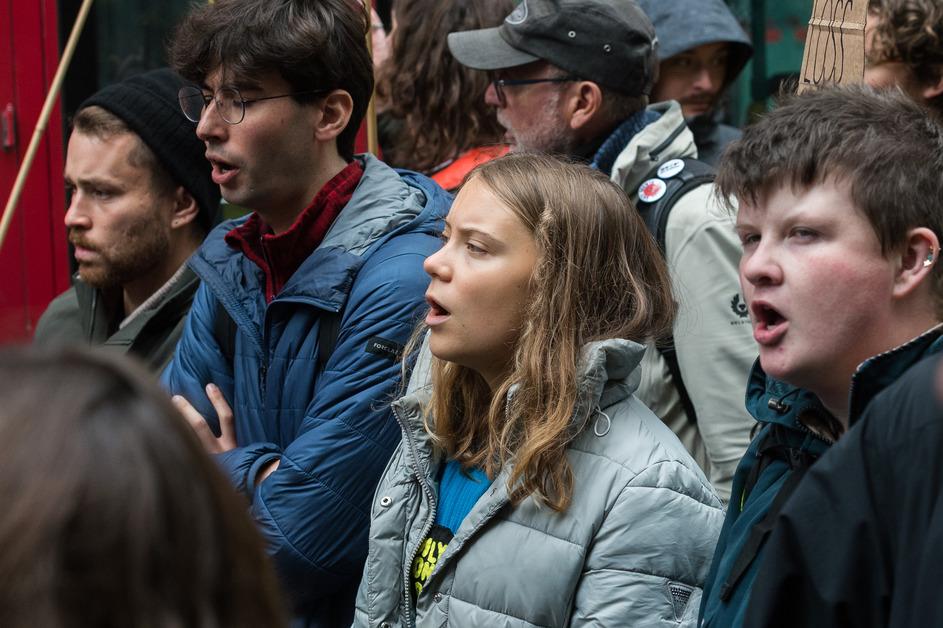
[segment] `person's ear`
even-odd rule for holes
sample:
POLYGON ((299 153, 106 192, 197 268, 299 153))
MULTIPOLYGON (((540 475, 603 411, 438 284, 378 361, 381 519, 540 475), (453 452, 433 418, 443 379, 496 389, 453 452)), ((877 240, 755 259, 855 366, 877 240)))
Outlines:
POLYGON ((316 120, 315 127, 315 137, 318 141, 325 142, 337 138, 345 129, 350 121, 353 109, 353 101, 351 95, 346 90, 336 89, 331 92, 316 104, 319 115, 316 120))
POLYGON ((174 204, 173 215, 171 221, 171 229, 177 229, 184 228, 197 220, 199 212, 199 206, 194 197, 182 186, 178 186, 174 193, 174 204))
POLYGON ((899 258, 899 267, 896 274, 893 292, 895 298, 903 298, 913 293, 915 289, 927 280, 932 272, 935 265, 939 262, 938 258, 941 253, 938 237, 931 229, 924 227, 918 227, 910 230, 899 258))
POLYGON ((925 101, 929 101, 943 93, 943 68, 941 68, 940 75, 937 80, 924 85, 920 89, 921 96, 925 101))
POLYGON ((570 128, 575 131, 587 130, 599 120, 603 104, 603 94, 599 85, 591 81, 580 81, 571 86, 566 95, 565 108, 569 121, 570 128))

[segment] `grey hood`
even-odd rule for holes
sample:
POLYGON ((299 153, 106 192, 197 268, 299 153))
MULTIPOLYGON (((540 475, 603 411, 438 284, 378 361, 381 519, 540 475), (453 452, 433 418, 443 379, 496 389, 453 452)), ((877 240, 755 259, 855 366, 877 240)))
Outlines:
POLYGON ((727 74, 727 85, 735 79, 753 54, 753 48, 748 37, 734 15, 722 0, 637 0, 640 6, 654 24, 659 43, 658 50, 659 60, 664 60, 701 45, 718 42, 729 42, 731 46, 730 63, 727 74))

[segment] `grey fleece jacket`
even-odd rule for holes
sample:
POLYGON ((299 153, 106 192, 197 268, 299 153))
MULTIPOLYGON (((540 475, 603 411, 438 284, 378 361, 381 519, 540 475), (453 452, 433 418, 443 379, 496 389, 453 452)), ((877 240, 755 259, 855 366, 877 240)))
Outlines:
MULTIPOLYGON (((358 594, 354 627, 493 627, 518 628, 588 626, 694 626, 703 581, 722 521, 720 503, 701 471, 671 432, 633 394, 639 379, 639 363, 645 348, 631 341, 614 339, 586 345, 580 365, 581 407, 595 408, 567 451, 574 478, 573 502, 564 513, 555 513, 529 497, 517 506, 510 504, 506 484, 510 468, 505 467, 463 521, 413 604, 409 590, 409 570, 420 544, 435 517, 437 497, 436 474, 442 457, 423 428, 420 406, 429 398, 426 384, 393 404, 404 437, 389 463, 372 502, 368 558, 358 594)), ((410 383, 429 379, 417 372, 410 383)))

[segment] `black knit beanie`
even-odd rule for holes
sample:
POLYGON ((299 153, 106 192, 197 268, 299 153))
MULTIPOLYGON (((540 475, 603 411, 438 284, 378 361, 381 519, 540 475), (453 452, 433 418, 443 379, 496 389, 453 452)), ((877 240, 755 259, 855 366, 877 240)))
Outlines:
POLYGON ((83 102, 79 109, 95 105, 107 110, 125 122, 153 152, 175 181, 189 192, 199 205, 198 221, 207 233, 216 224, 219 212, 220 188, 211 180, 211 166, 205 158, 205 144, 196 137, 196 124, 188 120, 182 112, 178 100, 178 90, 186 83, 179 75, 165 68, 134 76, 104 88, 83 102))

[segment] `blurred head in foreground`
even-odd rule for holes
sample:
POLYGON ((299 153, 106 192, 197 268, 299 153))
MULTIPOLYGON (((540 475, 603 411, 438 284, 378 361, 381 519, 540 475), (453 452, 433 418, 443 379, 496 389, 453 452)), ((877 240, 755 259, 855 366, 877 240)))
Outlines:
POLYGON ((167 397, 136 365, 86 350, 47 352, 24 349, 0 350, 0 492, 5 506, 0 521, 0 625, 7 627, 231 627, 277 626, 285 624, 273 572, 245 507, 215 467, 167 397))

